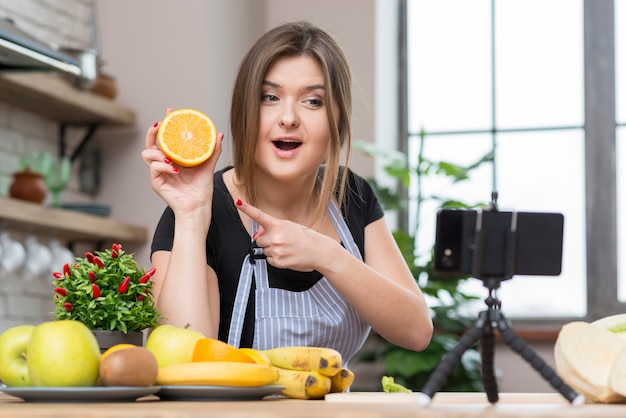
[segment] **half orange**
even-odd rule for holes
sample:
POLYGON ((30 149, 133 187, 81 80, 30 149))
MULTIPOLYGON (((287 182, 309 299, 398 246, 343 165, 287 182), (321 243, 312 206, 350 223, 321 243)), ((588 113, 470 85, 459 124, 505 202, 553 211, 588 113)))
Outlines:
POLYGON ((272 368, 272 364, 269 358, 265 354, 258 350, 251 348, 238 348, 241 352, 249 356, 255 363, 265 365, 272 368))
POLYGON ((216 127, 212 120, 205 114, 195 109, 186 108, 172 111, 165 116, 160 125, 157 134, 157 143, 162 152, 179 166, 190 167, 201 164, 211 156, 215 148, 217 135, 216 127))
POLYGON ((217 361, 239 362, 250 363, 257 363, 254 359, 239 349, 224 342, 216 339, 206 338, 202 338, 197 341, 192 356, 192 362, 217 361))

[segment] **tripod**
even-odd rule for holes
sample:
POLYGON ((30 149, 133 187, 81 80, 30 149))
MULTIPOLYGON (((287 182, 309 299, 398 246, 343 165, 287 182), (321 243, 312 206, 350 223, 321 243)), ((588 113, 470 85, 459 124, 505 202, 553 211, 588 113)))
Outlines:
POLYGON ((485 301, 487 309, 479 313, 478 317, 474 324, 462 337, 454 348, 445 355, 424 386, 421 393, 420 404, 429 405, 433 397, 445 382, 464 352, 476 342, 480 340, 481 351, 482 377, 488 401, 494 405, 499 399, 497 382, 495 378, 493 357, 495 336, 494 328, 498 329, 505 343, 521 356, 573 405, 579 405, 584 404, 585 400, 584 396, 577 393, 562 380, 546 362, 542 359, 511 329, 509 321, 501 310, 501 303, 493 293, 499 286, 500 280, 491 280, 484 283, 489 290, 489 294, 485 301))

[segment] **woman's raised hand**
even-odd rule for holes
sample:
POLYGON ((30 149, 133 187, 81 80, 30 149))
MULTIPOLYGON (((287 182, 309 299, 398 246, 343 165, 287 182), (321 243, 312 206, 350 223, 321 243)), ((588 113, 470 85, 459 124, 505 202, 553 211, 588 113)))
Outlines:
POLYGON ((149 168, 151 185, 154 191, 177 213, 184 213, 211 204, 213 189, 213 176, 217 162, 222 150, 222 141, 224 136, 222 132, 218 132, 215 150, 209 159, 200 165, 193 167, 176 167, 172 162, 158 147, 156 138, 159 126, 159 121, 146 131, 145 149, 141 152, 142 158, 149 168))

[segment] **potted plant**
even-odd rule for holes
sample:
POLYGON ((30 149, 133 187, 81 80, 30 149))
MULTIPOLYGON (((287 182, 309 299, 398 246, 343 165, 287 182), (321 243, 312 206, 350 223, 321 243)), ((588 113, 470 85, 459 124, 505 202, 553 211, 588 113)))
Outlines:
POLYGON ((121 244, 113 243, 111 248, 103 251, 86 252, 83 258, 77 257, 75 263, 63 265, 63 271, 53 273, 54 294, 53 299, 55 306, 54 315, 57 320, 75 320, 83 323, 95 333, 102 351, 115 344, 126 342, 138 345, 143 345, 143 330, 156 327, 160 316, 152 297, 153 282, 150 278, 154 275, 155 269, 146 270, 138 266, 132 255, 125 252, 121 244))
MULTIPOLYGON (((433 269, 432 248, 422 250, 415 247, 419 222, 413 231, 399 230, 393 232, 394 237, 423 292, 428 298, 435 330, 431 343, 423 352, 417 352, 399 347, 386 341, 374 334, 371 347, 361 351, 355 360, 367 363, 378 363, 382 365, 383 373, 394 377, 395 381, 415 391, 420 390, 446 353, 454 347, 463 333, 471 326, 475 318, 464 312, 468 304, 476 301, 477 297, 464 292, 460 285, 470 278, 452 278, 438 276, 433 269)), ((434 195, 423 195, 422 180, 429 175, 437 175, 445 177, 455 183, 467 180, 471 171, 493 161, 493 154, 489 153, 467 166, 460 166, 449 162, 428 160, 420 153, 416 167, 409 166, 407 155, 400 152, 387 152, 367 143, 359 142, 354 145, 367 155, 381 159, 387 174, 396 179, 399 187, 386 187, 379 184, 373 179, 369 179, 384 209, 389 210, 405 210, 411 198, 416 204, 418 215, 425 201, 435 202, 439 208, 468 208, 475 207, 456 200, 434 195), (412 178, 416 183, 416 195, 407 197, 412 178)), ((441 390, 448 391, 483 391, 478 347, 475 345, 465 352, 460 362, 455 366, 441 390)), ((420 151, 424 149, 425 136, 421 135, 420 151)))

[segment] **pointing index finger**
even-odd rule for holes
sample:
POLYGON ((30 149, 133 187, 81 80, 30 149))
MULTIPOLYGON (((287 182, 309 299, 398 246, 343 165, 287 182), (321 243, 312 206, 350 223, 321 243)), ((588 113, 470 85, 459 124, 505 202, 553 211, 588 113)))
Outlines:
POLYGON ((240 199, 237 199, 235 202, 236 207, 241 211, 252 219, 256 221, 258 225, 260 225, 264 227, 270 223, 273 219, 272 217, 256 207, 251 205, 244 202, 240 199))

